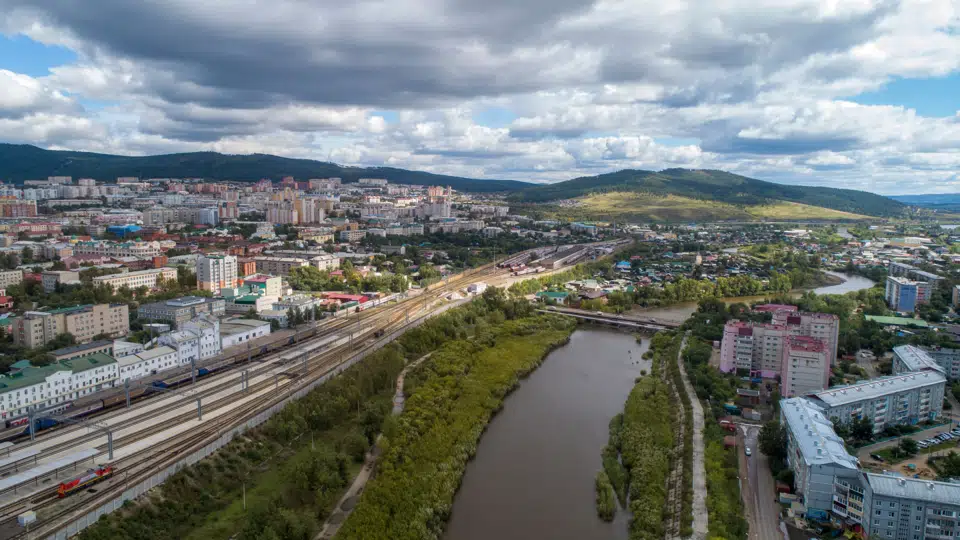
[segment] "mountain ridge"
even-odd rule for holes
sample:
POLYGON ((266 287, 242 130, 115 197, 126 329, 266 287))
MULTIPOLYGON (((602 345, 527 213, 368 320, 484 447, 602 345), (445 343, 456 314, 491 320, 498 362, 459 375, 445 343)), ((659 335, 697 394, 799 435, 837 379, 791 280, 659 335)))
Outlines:
POLYGON ((341 177, 346 182, 354 182, 363 177, 383 178, 398 184, 448 185, 458 190, 474 192, 507 192, 509 201, 516 203, 539 203, 611 192, 628 192, 678 196, 745 206, 768 204, 778 201, 797 203, 864 215, 887 217, 900 215, 907 206, 893 199, 864 191, 773 183, 717 170, 676 168, 653 171, 629 169, 593 176, 585 176, 551 184, 538 184, 513 180, 477 179, 387 167, 347 167, 327 162, 262 154, 231 155, 214 152, 199 152, 145 156, 129 156, 43 149, 35 146, 0 143, 0 179, 17 182, 57 175, 94 178, 104 180, 124 176, 138 176, 144 178, 202 178, 210 180, 256 181, 262 178, 277 180, 284 176, 300 178, 341 177))

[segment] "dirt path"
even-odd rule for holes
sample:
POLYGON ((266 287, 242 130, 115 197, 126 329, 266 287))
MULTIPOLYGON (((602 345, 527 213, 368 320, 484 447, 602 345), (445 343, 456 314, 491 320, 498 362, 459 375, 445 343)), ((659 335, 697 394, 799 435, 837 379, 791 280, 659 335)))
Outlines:
MULTIPOLYGON (((377 441, 373 447, 366 455, 363 467, 347 491, 337 504, 336 508, 324 523, 320 531, 316 536, 314 540, 324 540, 333 538, 343 523, 355 507, 366 484, 373 475, 377 459, 380 453, 378 444, 382 435, 377 435, 377 441)), ((398 415, 403 411, 405 396, 403 391, 405 375, 431 356, 431 352, 412 362, 403 369, 397 378, 392 414, 398 415)))
MULTIPOLYGON (((693 433, 692 437, 693 451, 693 536, 694 540, 705 540, 708 533, 708 512, 706 502, 707 491, 705 465, 704 435, 705 424, 703 408, 687 376, 682 358, 678 354, 678 361, 683 384, 690 398, 693 412, 693 433)), ((686 343, 686 335, 681 348, 680 355, 686 343)))

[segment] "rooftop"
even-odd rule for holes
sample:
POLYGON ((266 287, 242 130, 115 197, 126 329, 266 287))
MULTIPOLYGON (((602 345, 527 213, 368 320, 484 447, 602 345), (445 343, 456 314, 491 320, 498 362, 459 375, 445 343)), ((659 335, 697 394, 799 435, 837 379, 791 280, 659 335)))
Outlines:
POLYGON ((891 394, 938 384, 944 384, 946 380, 944 376, 937 372, 923 371, 914 373, 893 376, 881 377, 849 385, 833 387, 827 390, 811 393, 810 397, 820 401, 831 407, 839 406, 864 400, 879 398, 891 394))
POLYGON ((960 506, 960 484, 949 483, 881 474, 869 473, 863 473, 875 496, 903 498, 956 506, 960 506))
POLYGON ((269 321, 265 321, 252 319, 235 319, 220 324, 221 335, 227 335, 240 333, 249 331, 262 326, 269 326, 269 321))
POLYGON ((113 340, 101 340, 84 344, 76 345, 55 350, 50 352, 51 355, 60 356, 81 352, 87 350, 100 348, 113 345, 113 340))
POLYGON ((126 366, 138 363, 139 362, 156 358, 176 352, 173 348, 166 346, 161 346, 156 348, 144 351, 118 359, 118 363, 122 366, 126 366))
POLYGON ((895 357, 899 358, 907 367, 909 371, 920 371, 924 369, 931 369, 943 373, 943 368, 925 351, 915 346, 910 345, 896 346, 893 350, 895 357))
POLYGON ((821 409, 803 397, 780 400, 782 414, 804 461, 809 465, 821 465, 832 464, 854 470, 858 468, 856 459, 847 452, 842 439, 835 433, 832 423, 823 413, 821 409))
POLYGON ((790 336, 788 343, 789 348, 793 350, 800 350, 814 352, 823 352, 825 348, 824 342, 822 340, 805 336, 790 336))
POLYGON ((924 320, 901 317, 891 317, 885 316, 865 315, 866 320, 876 322, 882 325, 913 326, 924 328, 928 327, 928 323, 924 320))

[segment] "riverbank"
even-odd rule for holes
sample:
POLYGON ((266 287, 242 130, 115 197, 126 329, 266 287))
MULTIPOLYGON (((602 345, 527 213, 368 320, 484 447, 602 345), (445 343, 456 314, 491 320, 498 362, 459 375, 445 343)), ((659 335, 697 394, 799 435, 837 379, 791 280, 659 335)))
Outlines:
POLYGON ((502 405, 504 397, 528 374, 539 366, 550 351, 567 342, 576 325, 571 319, 541 314, 477 328, 473 340, 461 339, 445 344, 417 369, 407 375, 411 389, 403 414, 384 423, 384 452, 375 478, 369 482, 358 504, 339 532, 338 537, 345 540, 380 538, 419 540, 426 538, 438 538, 442 533, 452 507, 453 499, 467 464, 476 452, 478 442, 489 421, 502 405))

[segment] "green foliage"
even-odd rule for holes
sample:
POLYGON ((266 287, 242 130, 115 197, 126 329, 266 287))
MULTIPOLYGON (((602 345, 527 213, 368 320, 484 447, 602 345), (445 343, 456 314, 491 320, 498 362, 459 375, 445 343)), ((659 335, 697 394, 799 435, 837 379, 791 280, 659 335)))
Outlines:
POLYGON ((620 455, 622 451, 621 440, 621 436, 623 424, 623 414, 621 413, 612 418, 609 425, 609 442, 604 448, 602 454, 602 459, 603 469, 616 494, 619 501, 622 506, 626 506, 626 491, 629 480, 627 471, 620 460, 620 455))
POLYGON ((593 193, 608 192, 637 192, 661 195, 672 195, 723 202, 738 205, 760 205, 782 200, 861 214, 880 216, 899 216, 906 207, 902 203, 886 197, 862 191, 822 187, 794 186, 767 182, 716 170, 667 169, 662 171, 624 170, 595 176, 583 177, 563 182, 531 186, 511 196, 512 200, 519 202, 540 202, 573 198, 593 193))
POLYGON ((343 269, 343 277, 335 276, 330 276, 329 272, 320 270, 313 266, 300 267, 292 269, 288 278, 291 285, 294 289, 304 291, 347 291, 353 293, 357 293, 365 291, 392 292, 405 292, 409 286, 409 280, 407 276, 398 274, 363 277, 349 265, 345 265, 343 269))
MULTIPOLYGON (((415 387, 395 425, 384 432, 386 441, 377 476, 367 486, 361 500, 337 536, 346 540, 419 540, 439 537, 451 509, 454 495, 468 461, 474 454, 483 429, 506 395, 523 375, 536 368, 550 349, 564 342, 576 325, 571 320, 556 316, 536 316, 512 319, 504 312, 506 320, 484 327, 478 324, 476 340, 454 340, 440 347, 415 373, 415 387)), ((488 306, 506 306, 511 304, 500 291, 488 289, 479 301, 488 306)))
POLYGON ((616 506, 614 490, 605 472, 601 470, 597 474, 595 482, 596 498, 596 505, 598 517, 605 521, 612 521, 616 512, 616 506))
POLYGON ((758 439, 760 451, 773 460, 785 461, 787 454, 787 431, 785 426, 781 425, 779 421, 775 420, 771 420, 762 426, 758 439))

